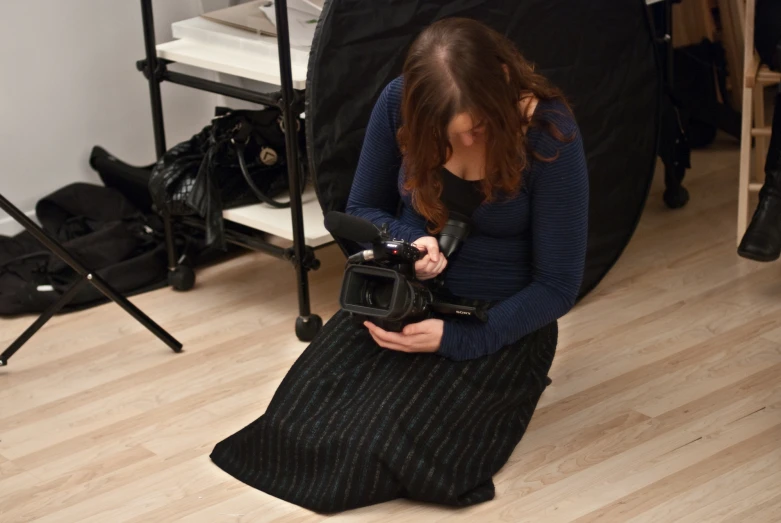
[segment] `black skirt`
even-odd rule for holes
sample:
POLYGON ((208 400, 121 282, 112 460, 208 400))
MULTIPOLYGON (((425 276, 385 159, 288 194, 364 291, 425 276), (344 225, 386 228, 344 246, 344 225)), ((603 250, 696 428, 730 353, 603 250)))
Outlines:
POLYGON ((558 334, 556 322, 487 357, 461 362, 451 361, 435 354, 407 354, 379 348, 360 323, 341 310, 330 320, 285 376, 263 416, 217 445, 210 456, 216 465, 242 482, 281 499, 324 514, 404 498, 454 506, 467 506, 493 499, 495 491, 492 476, 505 464, 524 434, 539 399, 548 383, 547 374, 554 356, 558 334))

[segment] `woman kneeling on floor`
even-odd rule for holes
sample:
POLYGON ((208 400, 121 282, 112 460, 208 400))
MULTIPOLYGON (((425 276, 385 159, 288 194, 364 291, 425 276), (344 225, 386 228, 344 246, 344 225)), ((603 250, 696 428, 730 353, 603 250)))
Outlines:
POLYGON ((588 181, 585 157, 577 124, 561 93, 535 71, 506 38, 475 21, 453 18, 434 23, 414 41, 400 76, 384 88, 372 112, 346 212, 389 227, 390 236, 413 243, 426 254, 415 266, 420 281, 443 275, 445 289, 453 295, 489 305, 486 323, 441 316, 406 325, 402 332, 389 332, 340 310, 289 370, 263 416, 217 445, 211 457, 218 466, 245 483, 270 494, 318 512, 330 513, 401 498, 458 506, 477 504, 494 498, 493 476, 507 461, 524 434, 544 388, 557 344, 557 320, 573 307, 582 281, 587 237, 588 181), (452 211, 471 217, 472 231, 450 260, 440 254, 436 237, 452 211))

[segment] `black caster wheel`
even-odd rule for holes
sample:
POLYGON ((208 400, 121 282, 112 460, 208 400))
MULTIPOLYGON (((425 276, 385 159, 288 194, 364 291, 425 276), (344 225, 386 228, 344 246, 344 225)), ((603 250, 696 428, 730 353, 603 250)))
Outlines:
POLYGON ((195 274, 192 268, 186 265, 179 265, 173 270, 168 273, 168 282, 171 287, 178 291, 187 291, 193 288, 195 283, 195 274))
POLYGON ((672 209, 678 209, 683 207, 689 202, 689 193, 687 189, 681 186, 680 187, 665 190, 663 197, 665 204, 672 209))
POLYGON ((299 316, 296 321, 295 330, 297 336, 300 341, 309 342, 313 340, 323 326, 323 320, 317 315, 311 315, 307 317, 299 316))

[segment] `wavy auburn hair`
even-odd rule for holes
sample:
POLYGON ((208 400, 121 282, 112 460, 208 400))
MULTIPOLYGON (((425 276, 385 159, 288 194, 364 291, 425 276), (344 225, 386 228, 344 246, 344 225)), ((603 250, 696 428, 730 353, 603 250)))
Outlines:
POLYGON ((466 112, 471 114, 474 122, 481 121, 485 124, 486 162, 484 179, 481 186, 487 201, 492 198, 495 190, 514 195, 520 189, 522 175, 532 157, 541 160, 552 160, 539 157, 529 146, 524 128, 533 125, 542 125, 558 140, 567 141, 560 131, 546 122, 523 115, 518 104, 526 97, 535 97, 541 101, 557 99, 568 105, 562 93, 540 74, 535 73, 533 66, 523 58, 512 42, 499 33, 478 21, 462 18, 446 18, 426 28, 416 39, 408 52, 403 69, 402 123, 397 136, 405 168, 404 190, 410 192, 414 208, 429 221, 429 233, 439 233, 447 221, 447 211, 440 199, 442 189, 441 168, 453 152, 447 133, 448 125, 456 115, 466 112))

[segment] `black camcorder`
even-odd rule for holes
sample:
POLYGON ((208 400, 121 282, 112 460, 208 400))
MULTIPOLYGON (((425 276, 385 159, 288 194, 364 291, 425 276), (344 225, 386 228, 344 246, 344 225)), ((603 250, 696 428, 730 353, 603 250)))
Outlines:
MULTIPOLYGON (((415 263, 426 254, 408 242, 391 238, 386 225, 379 229, 369 221, 339 212, 330 212, 326 215, 325 226, 335 236, 364 244, 371 244, 371 248, 357 253, 348 258, 340 295, 340 306, 345 310, 371 321, 385 330, 399 332, 406 324, 432 317, 435 313, 487 321, 485 307, 462 304, 442 290, 442 278, 419 282, 415 275, 415 263)), ((455 252, 469 231, 469 222, 467 218, 452 214, 438 238, 441 253, 447 257, 455 252)))

